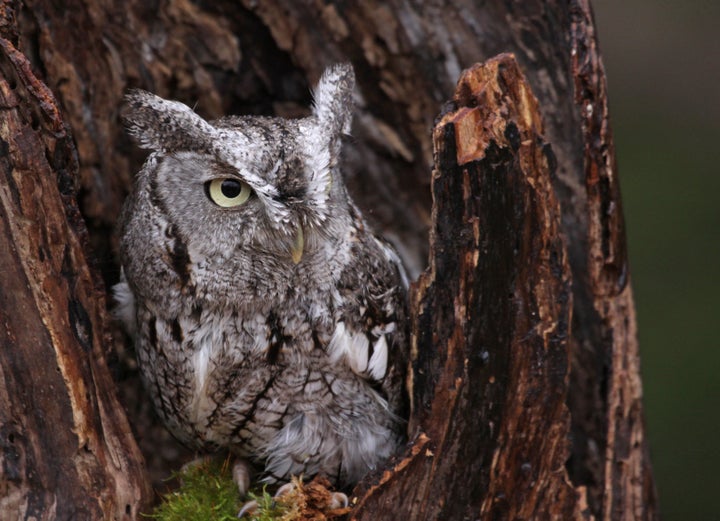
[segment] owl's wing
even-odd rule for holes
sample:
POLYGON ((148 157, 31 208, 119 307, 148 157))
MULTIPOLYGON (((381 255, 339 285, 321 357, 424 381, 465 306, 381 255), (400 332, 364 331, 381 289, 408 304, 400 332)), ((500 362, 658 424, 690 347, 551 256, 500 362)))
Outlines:
POLYGON ((341 278, 339 288, 344 303, 341 314, 327 348, 332 359, 348 365, 351 370, 363 377, 388 401, 392 410, 398 414, 403 414, 405 408, 404 381, 408 363, 407 304, 407 278, 399 257, 388 243, 368 234, 352 248, 353 261, 341 278))

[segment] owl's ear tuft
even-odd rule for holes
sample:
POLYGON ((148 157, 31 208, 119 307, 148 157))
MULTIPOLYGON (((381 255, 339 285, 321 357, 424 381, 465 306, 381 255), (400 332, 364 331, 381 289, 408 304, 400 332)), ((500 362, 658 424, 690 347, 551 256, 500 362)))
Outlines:
POLYGON ((185 104, 175 101, 170 101, 143 90, 132 90, 125 96, 125 103, 121 110, 121 117, 128 130, 129 134, 133 137, 140 147, 159 152, 168 153, 183 150, 197 150, 202 147, 210 150, 214 128, 210 125, 185 104))
POLYGON ((349 133, 354 109, 353 100, 353 91, 355 87, 355 75, 351 63, 342 63, 328 67, 324 72, 314 92, 314 104, 313 111, 320 124, 328 126, 332 129, 333 134, 349 133))

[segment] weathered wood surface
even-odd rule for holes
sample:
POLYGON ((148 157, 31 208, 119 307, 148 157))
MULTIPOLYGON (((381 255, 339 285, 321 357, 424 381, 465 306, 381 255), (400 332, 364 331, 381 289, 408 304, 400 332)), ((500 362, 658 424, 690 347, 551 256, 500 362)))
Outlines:
POLYGON ((573 421, 573 456, 568 465, 570 472, 587 485, 591 507, 599 520, 658 518, 657 502, 644 426, 636 318, 627 257, 626 236, 614 146, 609 118, 607 85, 589 0, 569 1, 571 20, 569 31, 574 98, 582 132, 582 185, 574 194, 583 198, 563 200, 567 222, 565 229, 576 260, 574 292, 576 301, 572 340, 573 364, 569 400, 573 421))
POLYGON ((566 250, 560 231, 560 208, 551 183, 557 161, 545 139, 537 103, 513 56, 504 54, 464 73, 458 84, 450 112, 443 115, 434 129, 433 224, 430 235, 430 265, 417 284, 412 298, 414 375, 412 433, 422 433, 417 445, 395 473, 387 473, 382 486, 371 490, 354 514, 355 519, 392 519, 404 511, 410 519, 582 519, 584 489, 575 490, 564 466, 568 458, 570 417, 566 405, 570 369, 569 336, 571 317, 571 282, 566 250))
MULTIPOLYGON (((47 219, 82 234, 79 215, 67 209, 76 194, 66 187, 78 183, 77 200, 88 229, 89 242, 106 285, 117 278, 112 229, 123 198, 142 157, 125 136, 117 116, 124 90, 136 86, 184 101, 208 118, 231 113, 304 114, 311 100, 309 88, 327 64, 350 59, 359 77, 358 112, 347 152, 346 171, 351 191, 370 218, 398 245, 414 276, 424 270, 428 258, 438 264, 439 245, 429 258, 427 232, 442 223, 431 223, 430 174, 432 168, 433 122, 463 69, 503 52, 513 52, 538 102, 537 112, 544 124, 542 139, 552 146, 556 163, 551 180, 553 193, 534 185, 547 207, 559 204, 559 237, 564 237, 570 284, 571 326, 565 344, 571 353, 568 387, 545 389, 549 375, 506 374, 509 353, 489 357, 484 366, 472 365, 475 377, 489 379, 483 389, 455 396, 458 415, 469 416, 467 396, 490 400, 472 404, 472 413, 490 420, 497 410, 489 405, 521 378, 538 378, 539 396, 547 396, 554 408, 562 394, 570 414, 550 408, 554 429, 569 429, 569 442, 531 460, 527 479, 543 474, 534 464, 564 461, 546 490, 564 490, 558 501, 573 512, 587 500, 587 514, 599 519, 655 519, 655 498, 643 430, 637 344, 616 166, 607 112, 607 92, 588 0, 506 2, 498 0, 322 2, 318 0, 166 1, 74 0, 60 4, 42 0, 0 0, 0 36, 20 51, 57 99, 60 117, 72 130, 72 139, 45 132, 45 116, 39 111, 21 136, 48 143, 49 134, 65 144, 43 155, 65 200, 64 207, 41 206, 47 219)), ((157 478, 180 465, 180 449, 153 420, 131 361, 122 351, 116 366, 120 387, 153 475, 157 478)), ((495 265, 496 287, 485 288, 489 271, 474 272, 470 260, 452 261, 467 270, 463 287, 426 275, 414 298, 423 310, 455 294, 459 300, 497 312, 472 284, 495 292, 518 263, 514 257, 495 265)), ((462 343, 456 338, 447 358, 431 362, 427 351, 420 353, 415 388, 416 414, 411 425, 427 436, 413 448, 418 454, 444 438, 443 422, 434 431, 425 424, 438 408, 423 410, 434 399, 442 368, 457 369, 462 343)), ((489 444, 462 448, 482 458, 479 479, 469 479, 463 498, 485 512, 517 512, 505 503, 519 499, 506 480, 486 475, 495 455, 489 444), (491 492, 487 502, 477 503, 483 489, 491 492)), ((7 214, 2 275, 17 282, 23 272, 31 285, 46 280, 24 267, 33 263, 9 232, 27 224, 7 214)), ((96 293, 84 306, 93 330, 93 358, 102 367, 100 348, 111 351, 111 342, 99 342, 107 321, 103 295, 96 293)), ((5 331, 33 333, 42 322, 24 322, 19 301, 2 300, 5 331)), ((513 303, 514 318, 505 317, 518 331, 537 317, 523 318, 519 303, 513 303)), ((529 213, 513 222, 532 227, 554 219, 529 213)), ((48 292, 53 309, 60 315, 72 299, 48 292)), ((523 241, 524 252, 550 251, 560 246, 523 241)), ((538 280, 539 263, 526 262, 524 275, 528 284, 538 280)), ((84 273, 86 250, 77 250, 73 273, 84 273)), ((500 424, 494 422, 489 441, 506 443, 500 424)), ((426 494, 424 512, 462 507, 434 504, 426 494)), ((120 408, 98 408, 122 423, 120 408)), ((133 474, 134 449, 128 440, 128 473, 133 474)), ((473 168, 478 192, 491 190, 473 168)), ((560 322, 566 311, 555 306, 548 312, 560 322)), ((28 108, 43 108, 43 98, 29 98, 28 108)), ((95 385, 87 372, 80 373, 87 390, 95 385)), ((414 326, 419 333, 431 325, 418 319, 414 326)), ((10 373, 10 360, 3 354, 3 375, 10 373)), ((476 270, 491 269, 481 254, 476 270)), ((504 189, 517 189, 520 181, 512 177, 504 189)), ((369 496, 357 516, 373 508, 369 496)), ((457 242, 475 248, 473 241, 463 235, 457 242)), ((39 495, 38 504, 50 505, 50 495, 39 495)), ((3 129, 13 111, 1 111, 3 129)), ((541 293, 528 292, 527 308, 541 293)), ((522 442, 512 437, 504 447, 517 447, 522 442)), ((448 461, 435 468, 451 473, 448 461)), ((534 506, 542 499, 523 495, 534 506)), ((550 357, 558 379, 557 357, 550 357)), ((568 283, 553 282, 555 292, 568 283)), ((498 256, 490 243, 487 256, 498 256)), ((25 377, 36 382, 40 374, 25 377)))
POLYGON ((115 385, 103 360, 107 341, 104 328, 105 300, 99 281, 93 279, 86 255, 87 234, 75 201, 75 184, 78 168, 74 147, 51 91, 33 75, 28 60, 5 39, 0 39, 0 244, 0 412, 0 519, 135 519, 140 502, 149 496, 139 451, 114 389, 115 385))

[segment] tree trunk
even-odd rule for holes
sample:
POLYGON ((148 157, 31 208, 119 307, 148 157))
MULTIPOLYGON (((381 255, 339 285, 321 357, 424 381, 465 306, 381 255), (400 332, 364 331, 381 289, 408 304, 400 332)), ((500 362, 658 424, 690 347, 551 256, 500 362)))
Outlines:
POLYGON ((412 291, 413 358, 411 444, 388 471, 368 478, 358 487, 353 519, 506 519, 517 518, 656 519, 656 503, 643 428, 635 318, 626 257, 624 226, 608 115, 606 85, 588 0, 506 2, 499 0, 322 2, 318 0, 202 1, 73 0, 60 7, 48 0, 0 1, 0 111, 1 222, 0 316, 3 320, 0 383, 0 510, 6 518, 133 519, 150 499, 141 458, 105 363, 107 357, 154 480, 180 465, 184 453, 152 419, 131 356, 107 315, 105 288, 117 279, 113 225, 142 156, 124 135, 117 113, 126 88, 138 87, 189 103, 204 117, 254 113, 293 116, 306 114, 312 86, 328 63, 350 60, 356 69, 360 99, 344 171, 352 194, 368 216, 397 246, 417 282, 412 291), (433 120, 451 97, 433 131, 433 120))
POLYGON ((2 183, 0 187, 0 235, 3 245, 0 249, 0 340, 0 435, 2 470, 0 485, 0 519, 133 519, 138 513, 138 505, 149 494, 140 454, 114 390, 114 385, 104 360, 105 328, 105 298, 90 270, 85 251, 87 236, 75 199, 76 153, 51 91, 33 75, 27 59, 6 40, 0 38, 0 138, 2 183))

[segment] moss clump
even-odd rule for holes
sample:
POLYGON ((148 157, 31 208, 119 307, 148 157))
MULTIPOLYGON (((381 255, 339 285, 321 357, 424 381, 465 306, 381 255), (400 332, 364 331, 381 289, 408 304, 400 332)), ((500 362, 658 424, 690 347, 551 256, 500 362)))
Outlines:
POLYGON ((229 462, 220 462, 211 460, 188 466, 175 476, 182 483, 178 489, 165 495, 161 503, 152 514, 145 515, 145 517, 162 521, 236 521, 238 513, 244 503, 253 500, 257 502, 257 508, 242 519, 250 521, 294 521, 311 519, 318 520, 327 520, 347 514, 349 508, 333 509, 329 506, 331 495, 328 489, 330 484, 322 478, 318 478, 305 485, 300 477, 291 479, 295 486, 289 493, 277 498, 269 494, 264 487, 260 490, 252 490, 245 499, 239 496, 237 486, 233 480, 229 462))
MULTIPOLYGON (((164 496, 161 503, 153 513, 145 516, 160 521, 237 521, 237 515, 244 502, 239 495, 237 486, 233 480, 229 462, 220 462, 211 460, 189 466, 175 476, 181 483, 180 487, 164 496)), ((283 515, 282 507, 273 504, 273 498, 264 489, 257 493, 251 493, 247 500, 255 499, 261 507, 247 520, 258 521, 270 521, 278 519, 283 515), (276 507, 271 509, 265 505, 276 507)))

